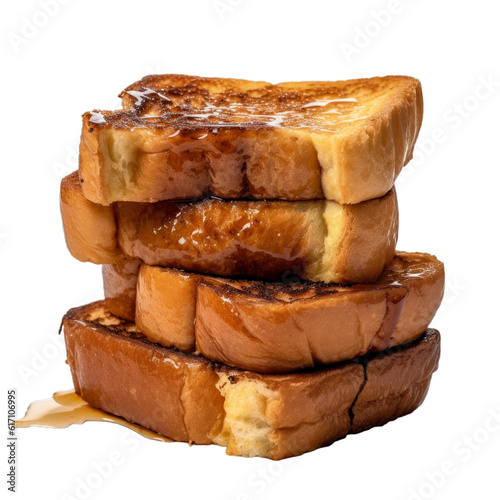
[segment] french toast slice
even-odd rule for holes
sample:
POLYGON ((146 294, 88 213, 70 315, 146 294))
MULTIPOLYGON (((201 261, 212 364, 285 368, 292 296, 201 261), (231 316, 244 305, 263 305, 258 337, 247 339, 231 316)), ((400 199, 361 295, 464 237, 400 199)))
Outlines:
POLYGON ((86 198, 102 205, 118 201, 153 202, 163 200, 189 199, 209 195, 231 199, 244 197, 291 200, 328 199, 344 204, 353 204, 382 196, 390 190, 402 167, 411 159, 415 142, 422 122, 423 107, 420 81, 410 77, 392 76, 334 82, 290 82, 274 85, 264 82, 176 75, 149 75, 121 92, 124 109, 116 111, 95 111, 84 114, 80 150, 79 172, 86 198))
POLYGON ((203 357, 165 348, 148 342, 133 324, 112 316, 101 301, 70 310, 63 319, 68 361, 77 393, 91 405, 141 425, 174 440, 200 444, 213 443, 227 447, 227 454, 264 457, 276 460, 301 454, 332 443, 350 433, 381 425, 415 410, 425 398, 433 372, 437 369, 440 350, 440 337, 437 331, 429 330, 416 341, 385 352, 325 368, 284 375, 266 375, 230 368, 224 365, 210 362, 203 357))
POLYGON ((225 276, 250 276, 267 279, 281 279, 292 274, 307 280, 343 283, 375 281, 394 256, 398 230, 398 212, 396 195, 394 189, 381 198, 353 205, 341 205, 333 201, 257 201, 241 200, 231 201, 214 198, 207 198, 194 202, 169 202, 147 203, 119 202, 107 207, 95 204, 84 197, 76 172, 61 182, 61 210, 66 241, 71 254, 79 260, 102 264, 114 263, 123 256, 139 259, 148 264, 175 267, 198 272, 207 272, 225 276))
POLYGON ((283 283, 231 279, 193 273, 170 268, 142 265, 139 273, 139 261, 127 261, 103 266, 103 278, 107 308, 114 314, 136 322, 140 330, 150 341, 187 352, 197 351, 207 358, 240 368, 265 373, 281 373, 338 362, 415 340, 427 329, 441 302, 444 291, 444 265, 431 254, 398 252, 377 282, 369 285, 342 286, 334 284, 294 281, 283 283))

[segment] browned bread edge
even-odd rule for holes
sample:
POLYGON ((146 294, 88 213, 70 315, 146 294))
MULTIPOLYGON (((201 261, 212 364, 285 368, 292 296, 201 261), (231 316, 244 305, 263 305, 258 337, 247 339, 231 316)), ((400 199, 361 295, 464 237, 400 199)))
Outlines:
MULTIPOLYGON (((403 76, 390 76, 334 82, 288 82, 276 85, 232 79, 203 78, 183 75, 153 75, 133 84, 120 94, 124 101, 125 110, 84 113, 79 168, 86 198, 103 205, 118 201, 154 202, 161 200, 194 198, 209 194, 223 198, 253 197, 263 199, 303 200, 325 198, 348 205, 383 196, 393 185, 401 169, 411 158, 423 115, 422 89, 419 80, 403 76), (292 108, 297 113, 300 126, 270 126, 256 118, 232 126, 198 118, 205 113, 198 108, 211 98, 216 109, 228 102, 248 110, 261 106, 260 116, 282 112, 285 119, 292 108), (330 130, 308 127, 308 118, 314 107, 308 105, 324 98, 356 98, 360 109, 353 117, 349 114, 330 130), (152 118, 153 114, 171 118, 152 118)), ((333 105, 342 113, 354 104, 341 102, 333 105)), ((320 105, 316 111, 322 112, 327 109, 320 105)))
POLYGON ((147 342, 133 325, 110 315, 101 301, 68 311, 63 320, 68 360, 76 391, 90 404, 144 426, 172 439, 203 444, 214 442, 228 447, 227 453, 248 456, 262 456, 276 460, 301 454, 326 445, 369 426, 380 425, 413 411, 425 398, 432 373, 437 369, 440 343, 438 331, 429 330, 419 340, 375 356, 336 365, 323 369, 284 375, 263 375, 235 369, 147 342))

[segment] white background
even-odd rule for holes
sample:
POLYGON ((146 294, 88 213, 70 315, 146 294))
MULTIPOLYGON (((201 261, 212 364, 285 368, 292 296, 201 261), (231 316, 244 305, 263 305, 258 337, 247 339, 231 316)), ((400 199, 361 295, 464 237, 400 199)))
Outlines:
POLYGON ((164 72, 265 80, 273 82, 296 80, 335 80, 391 74, 406 74, 420 78, 424 87, 425 115, 415 158, 398 181, 400 208, 400 249, 433 253, 446 263, 447 283, 445 300, 432 325, 442 330, 442 359, 425 404, 410 416, 311 453, 275 464, 266 460, 228 457, 220 447, 159 443, 136 437, 113 424, 91 423, 63 430, 19 429, 18 499, 84 498, 76 486, 94 472, 92 463, 105 461, 116 450, 123 459, 87 498, 151 498, 256 499, 285 498, 454 499, 499 499, 500 425, 485 430, 490 412, 500 413, 499 324, 499 120, 500 86, 498 8, 493 0, 460 1, 390 0, 371 1, 265 0, 86 1, 66 0, 50 18, 44 19, 39 1, 4 2, 2 10, 2 44, 0 227, 3 395, 8 387, 17 387, 19 416, 31 402, 72 386, 63 348, 53 339, 65 310, 102 297, 99 267, 74 261, 66 250, 58 210, 59 178, 75 169, 82 113, 88 109, 116 109, 118 91, 146 74, 164 72), (44 25, 24 35, 31 20, 44 25), (450 461, 452 474, 437 473, 450 461), (29 377, 21 373, 26 366, 33 370, 29 377))

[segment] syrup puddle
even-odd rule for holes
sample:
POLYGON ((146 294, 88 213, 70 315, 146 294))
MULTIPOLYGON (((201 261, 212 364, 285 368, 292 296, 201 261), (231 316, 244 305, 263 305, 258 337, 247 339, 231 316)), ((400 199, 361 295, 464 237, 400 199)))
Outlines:
POLYGON ((72 425, 80 425, 87 421, 108 422, 116 423, 133 431, 146 438, 159 441, 171 442, 173 441, 154 432, 136 424, 129 422, 123 418, 112 415, 91 406, 72 390, 67 391, 59 391, 55 393, 52 398, 34 402, 28 408, 24 417, 16 421, 16 428, 40 427, 57 428, 66 428, 72 425))

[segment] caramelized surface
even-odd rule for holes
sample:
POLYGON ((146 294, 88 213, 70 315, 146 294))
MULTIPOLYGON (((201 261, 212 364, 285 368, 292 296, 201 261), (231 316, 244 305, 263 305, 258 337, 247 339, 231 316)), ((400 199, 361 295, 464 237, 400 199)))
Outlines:
POLYGON ((119 245, 127 255, 140 259, 147 263, 177 267, 197 271, 223 275, 241 275, 278 278, 285 272, 295 269, 297 273, 304 273, 307 268, 321 259, 326 228, 322 217, 324 202, 281 202, 225 201, 209 198, 197 203, 160 202, 153 204, 118 203, 115 209, 117 220, 119 245))
POLYGON ((207 358, 240 368, 266 373, 284 373, 313 366, 324 365, 345 360, 414 340, 427 328, 441 302, 444 286, 444 273, 442 264, 433 255, 399 252, 377 283, 348 286, 307 282, 276 283, 229 279, 189 273, 168 268, 142 265, 137 284, 137 305, 136 322, 140 329, 150 340, 168 347, 173 346, 185 352, 198 351, 207 358))
POLYGON ((347 206, 324 200, 298 202, 203 199, 196 202, 169 202, 147 203, 118 202, 106 207, 91 202, 82 195, 80 183, 72 181, 73 175, 62 180, 61 191, 63 225, 68 249, 77 260, 103 264, 115 262, 124 256, 139 259, 151 265, 159 265, 228 276, 250 276, 267 279, 279 279, 292 275, 315 281, 346 283, 375 281, 393 258, 398 230, 398 214, 396 193, 393 189, 382 198, 347 206), (110 221, 103 229, 103 220, 110 221))
POLYGON ((422 100, 420 83, 411 77, 395 76, 334 82, 302 82, 273 85, 263 82, 175 75, 151 75, 132 85, 121 93, 124 108, 117 111, 95 111, 84 114, 80 152, 79 170, 85 195, 90 200, 106 206, 115 201, 153 202, 163 200, 190 199, 209 194, 223 198, 253 197, 260 199, 306 200, 324 198, 348 205, 379 197, 389 191, 403 165, 409 161, 422 119, 422 100))
MULTIPOLYGON (((430 280, 437 276, 444 277, 443 264, 432 255, 420 253, 397 252, 394 258, 376 282, 368 284, 341 285, 336 283, 313 282, 292 277, 282 282, 242 280, 200 276, 200 279, 212 287, 218 287, 226 294, 242 296, 246 295, 253 298, 268 301, 285 303, 339 293, 346 293, 350 294, 377 289, 387 289, 392 286, 409 288, 416 282, 430 280)), ((184 272, 179 273, 190 274, 184 272)))
POLYGON ((166 349, 143 340, 133 332, 133 326, 121 331, 104 308, 102 301, 69 311, 63 320, 68 359, 77 393, 92 405, 146 427, 172 439, 197 443, 216 443, 227 447, 227 453, 248 456, 262 456, 276 460, 304 453, 371 426, 382 425, 414 410, 424 400, 432 375, 438 364, 440 339, 438 331, 429 330, 417 341, 374 357, 369 356, 323 369, 283 375, 262 375, 209 362, 200 356, 182 354, 173 349, 166 349), (108 327, 108 322, 115 325, 114 331, 108 327))
POLYGON ((369 111, 365 106, 372 107, 383 93, 387 93, 392 84, 395 89, 405 77, 372 78, 341 82, 312 82, 286 83, 275 85, 263 82, 248 82, 240 80, 193 77, 178 75, 153 75, 144 78, 121 93, 125 110, 113 112, 94 112, 89 121, 98 126, 109 124, 117 128, 145 127, 150 128, 172 128, 180 131, 213 128, 234 128, 255 129, 271 127, 304 128, 335 131, 339 124, 364 119, 369 111))

